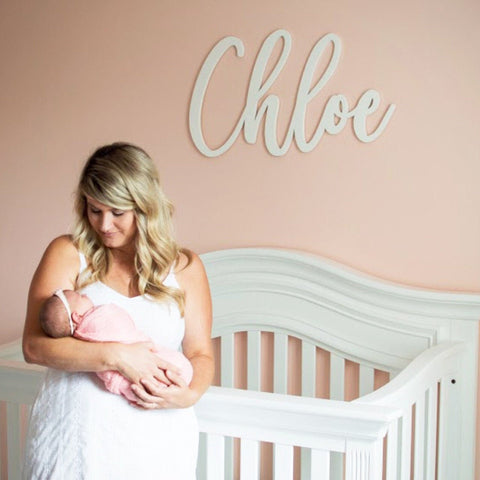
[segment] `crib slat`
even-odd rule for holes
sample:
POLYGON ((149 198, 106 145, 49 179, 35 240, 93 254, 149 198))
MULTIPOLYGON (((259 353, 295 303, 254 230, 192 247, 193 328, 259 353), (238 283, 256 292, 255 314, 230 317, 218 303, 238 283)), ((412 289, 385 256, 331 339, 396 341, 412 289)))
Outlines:
POLYGON ((302 396, 315 397, 316 387, 316 346, 310 343, 306 342, 302 342, 302 380, 301 384, 302 392, 302 396))
POLYGON ((381 439, 378 439, 374 442, 366 445, 361 442, 352 441, 347 443, 346 449, 345 468, 346 471, 345 478, 349 480, 382 480, 382 470, 381 470, 383 450, 383 443, 381 439))
POLYGON ((330 479, 330 452, 320 450, 312 449, 311 452, 310 476, 307 478, 314 479, 330 479))
MULTIPOLYGON (((315 397, 316 391, 316 346, 308 342, 302 341, 302 381, 301 385, 302 391, 302 396, 315 397)), ((306 448, 302 448, 300 457, 301 467, 301 476, 302 480, 309 480, 314 478, 311 473, 312 463, 312 454, 311 449, 306 448)))
POLYGON ((242 438, 241 441, 240 468, 240 480, 254 480, 259 478, 259 442, 254 440, 249 440, 242 438))
POLYGON ((207 437, 207 461, 206 470, 207 474, 206 479, 211 480, 224 480, 225 476, 224 451, 224 437, 220 435, 209 434, 207 437))
POLYGON ((7 454, 8 480, 20 480, 21 463, 20 434, 21 429, 20 412, 20 405, 15 403, 7 402, 6 406, 7 424, 7 440, 8 450, 7 454))
POLYGON ((249 331, 247 334, 247 380, 248 390, 260 391, 261 387, 261 331, 249 331))
POLYGON ((344 390, 345 368, 345 363, 344 359, 332 353, 330 355, 330 399, 335 400, 344 400, 344 390))
POLYGON ((425 467, 425 480, 435 480, 436 451, 437 447, 437 419, 438 397, 438 386, 436 383, 434 386, 428 389, 427 400, 427 411, 426 415, 427 423, 426 429, 427 441, 425 467))
MULTIPOLYGON (((345 366, 345 361, 343 358, 331 353, 330 356, 330 399, 335 400, 344 400, 345 366)), ((332 480, 342 480, 344 476, 343 472, 344 470, 344 461, 342 453, 332 452, 330 460, 331 474, 332 480)))
POLYGON ((412 428, 412 413, 410 408, 402 418, 401 448, 401 462, 400 460, 401 468, 401 480, 410 480, 411 456, 412 428))
MULTIPOLYGON (((221 371, 221 386, 230 388, 234 387, 234 357, 235 353, 234 344, 234 334, 229 334, 221 336, 221 356, 222 360, 221 371)), ((225 478, 233 478, 234 462, 234 448, 233 439, 227 438, 225 441, 225 453, 224 457, 225 465, 225 478)))
POLYGON ((287 394, 287 383, 288 361, 288 337, 287 335, 275 333, 274 336, 274 393, 287 394))
POLYGON ((447 433, 448 431, 448 419, 446 416, 447 411, 446 407, 451 399, 449 399, 450 394, 448 386, 449 378, 443 377, 440 382, 440 395, 438 408, 439 408, 438 444, 438 453, 437 476, 438 479, 449 479, 447 466, 449 453, 447 449, 448 445, 447 433))
POLYGON ((221 336, 221 357, 222 361, 221 370, 221 384, 222 386, 231 388, 234 387, 234 334, 229 334, 221 336))
POLYGON ((291 480, 293 477, 293 446, 274 444, 274 480, 291 480))
POLYGON ((359 395, 362 396, 367 394, 373 392, 374 388, 374 369, 370 367, 360 364, 359 373, 359 395))
POLYGON ((417 401, 415 405, 415 434, 414 457, 414 480, 424 480, 425 450, 425 420, 426 410, 425 393, 417 401))
POLYGON ((386 480, 397 480, 399 477, 398 450, 399 420, 395 420, 389 427, 387 436, 386 467, 386 480))

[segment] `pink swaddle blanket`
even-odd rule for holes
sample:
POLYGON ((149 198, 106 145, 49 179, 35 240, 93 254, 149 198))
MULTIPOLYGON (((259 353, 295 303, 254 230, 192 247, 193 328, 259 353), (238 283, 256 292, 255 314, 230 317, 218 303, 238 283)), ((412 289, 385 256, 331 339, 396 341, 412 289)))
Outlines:
MULTIPOLYGON (((151 341, 151 339, 139 331, 135 326, 133 320, 125 310, 114 304, 107 304, 90 308, 76 323, 74 337, 84 340, 98 342, 111 341, 109 342, 132 343, 147 341, 151 341)), ((105 372, 97 372, 98 377, 104 382, 105 386, 110 392, 122 395, 129 400, 134 401, 139 400, 131 388, 131 382, 116 371, 107 371, 105 372)), ((188 359, 180 352, 165 347, 155 346, 154 352, 164 360, 180 369, 180 374, 187 384, 191 382, 193 374, 193 368, 188 359)))

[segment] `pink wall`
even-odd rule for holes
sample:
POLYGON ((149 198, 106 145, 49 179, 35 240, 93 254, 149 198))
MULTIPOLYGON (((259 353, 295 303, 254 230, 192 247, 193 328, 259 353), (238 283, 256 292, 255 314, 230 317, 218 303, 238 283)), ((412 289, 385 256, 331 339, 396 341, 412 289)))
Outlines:
POLYGON ((480 66, 478 61, 480 4, 477 0, 438 0, 391 2, 376 0, 306 0, 299 2, 272 0, 162 2, 153 0, 65 2, 22 0, 0 2, 0 59, 0 130, 2 150, 0 263, 2 272, 0 342, 20 336, 29 279, 49 239, 70 229, 72 193, 83 161, 96 145, 122 139, 143 145, 157 161, 168 193, 177 206, 177 228, 180 242, 199 252, 238 246, 275 246, 310 251, 394 281, 441 289, 480 292, 480 190, 477 186, 480 175, 478 123, 480 66), (203 126, 212 146, 227 136, 243 106, 248 79, 258 49, 267 35, 280 27, 290 32, 294 46, 282 75, 270 90, 281 98, 279 136, 286 130, 303 64, 315 42, 330 31, 341 37, 343 49, 339 68, 310 108, 306 127, 311 132, 329 95, 343 92, 352 104, 370 87, 382 93, 381 112, 392 102, 398 107, 384 134, 375 142, 366 145, 356 139, 349 125, 340 135, 324 138, 310 154, 301 153, 294 145, 284 157, 269 156, 261 139, 253 146, 239 139, 227 154, 212 160, 200 155, 190 140, 187 122, 189 100, 198 70, 211 47, 226 34, 242 38, 247 52, 242 60, 228 53, 208 92, 203 126))

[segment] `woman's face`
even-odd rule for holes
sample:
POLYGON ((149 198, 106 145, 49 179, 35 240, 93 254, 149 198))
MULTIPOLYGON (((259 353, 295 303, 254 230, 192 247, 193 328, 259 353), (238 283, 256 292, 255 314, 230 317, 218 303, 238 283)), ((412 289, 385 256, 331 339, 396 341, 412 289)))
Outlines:
POLYGON ((102 240, 103 244, 109 248, 118 248, 133 247, 137 231, 135 214, 133 210, 122 210, 110 207, 103 204, 88 196, 86 197, 87 205, 87 215, 89 222, 92 227, 102 240))

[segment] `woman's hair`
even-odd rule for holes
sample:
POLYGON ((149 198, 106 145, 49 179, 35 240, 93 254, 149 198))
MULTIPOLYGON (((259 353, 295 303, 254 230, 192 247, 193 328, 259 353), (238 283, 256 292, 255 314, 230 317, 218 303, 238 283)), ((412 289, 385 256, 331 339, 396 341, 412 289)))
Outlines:
POLYGON ((172 219, 173 205, 166 197, 160 186, 157 170, 152 160, 142 148, 126 143, 114 143, 99 148, 93 153, 86 163, 82 172, 76 194, 75 203, 76 220, 73 235, 74 244, 88 258, 88 266, 78 277, 76 289, 103 279, 107 274, 111 260, 111 252, 104 244, 91 226, 87 217, 87 196, 112 208, 134 211, 137 229, 136 240, 135 266, 137 286, 140 294, 147 294, 157 301, 175 300, 183 314, 184 295, 181 290, 163 285, 163 280, 177 260, 180 250, 174 239, 172 219))

